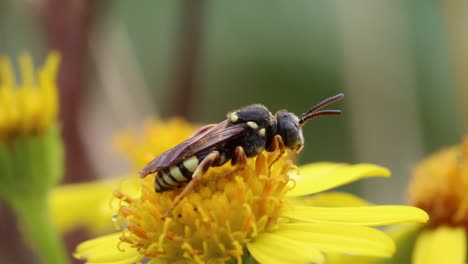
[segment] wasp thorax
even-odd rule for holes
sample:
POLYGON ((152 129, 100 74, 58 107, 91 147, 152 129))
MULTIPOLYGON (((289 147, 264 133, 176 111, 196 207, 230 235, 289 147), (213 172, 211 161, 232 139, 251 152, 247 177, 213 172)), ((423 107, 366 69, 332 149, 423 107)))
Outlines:
POLYGON ((303 133, 302 135, 302 129, 299 124, 299 120, 298 117, 291 113, 287 112, 277 112, 276 115, 277 125, 276 134, 280 135, 286 147, 299 152, 302 148, 304 143, 303 133))

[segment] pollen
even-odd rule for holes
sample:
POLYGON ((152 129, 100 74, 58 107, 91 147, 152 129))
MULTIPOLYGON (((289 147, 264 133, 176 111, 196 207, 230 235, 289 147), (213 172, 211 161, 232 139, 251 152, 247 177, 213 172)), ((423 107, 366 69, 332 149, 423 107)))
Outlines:
POLYGON ((452 226, 459 226, 468 228, 468 138, 466 136, 462 145, 448 148, 440 151, 430 156, 419 164, 414 170, 412 180, 409 186, 409 199, 412 204, 426 211, 430 216, 431 224, 435 226, 447 225, 452 226))
POLYGON ((163 263, 179 263, 182 257, 186 262, 201 263, 223 263, 230 260, 240 263, 244 253, 245 245, 250 242, 261 233, 275 229, 282 211, 287 204, 285 196, 291 186, 288 174, 292 167, 291 161, 284 159, 277 159, 279 152, 263 152, 256 157, 248 160, 248 165, 242 169, 226 164, 221 167, 210 168, 199 185, 190 192, 174 210, 171 217, 162 220, 162 215, 168 211, 176 197, 183 188, 172 191, 160 193, 155 193, 153 185, 154 174, 142 180, 142 196, 138 199, 126 199, 122 194, 118 197, 124 205, 119 209, 118 220, 121 225, 125 226, 121 239, 121 243, 127 243, 138 249, 141 258, 156 258, 163 263))

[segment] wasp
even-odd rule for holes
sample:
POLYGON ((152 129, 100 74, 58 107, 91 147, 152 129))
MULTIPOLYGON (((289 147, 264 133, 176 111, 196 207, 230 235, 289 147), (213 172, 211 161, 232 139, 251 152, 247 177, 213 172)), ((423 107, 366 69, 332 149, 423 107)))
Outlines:
POLYGON ((251 105, 227 114, 227 119, 217 124, 210 124, 202 127, 186 140, 157 157, 144 167, 139 173, 141 178, 153 173, 157 173, 154 182, 155 191, 159 193, 184 187, 183 191, 178 195, 169 211, 164 214, 163 219, 170 215, 172 211, 180 202, 200 181, 204 174, 212 167, 220 166, 229 161, 233 164, 243 168, 246 164, 248 158, 256 156, 265 150, 271 152, 280 149, 282 155, 287 147, 297 153, 303 148, 304 142, 302 127, 307 121, 320 116, 341 114, 340 110, 318 110, 341 99, 345 96, 341 93, 322 101, 311 108, 299 117, 285 110, 279 110, 274 116, 265 106, 258 104, 251 105))

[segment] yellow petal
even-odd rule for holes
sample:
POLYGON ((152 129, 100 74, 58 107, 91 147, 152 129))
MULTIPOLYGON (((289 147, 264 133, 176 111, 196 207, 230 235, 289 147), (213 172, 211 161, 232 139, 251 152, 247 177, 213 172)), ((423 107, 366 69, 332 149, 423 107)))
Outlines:
POLYGON ((311 247, 306 243, 272 233, 266 233, 262 234, 251 243, 247 244, 247 247, 250 253, 258 262, 263 263, 281 264, 282 263, 324 263, 324 256, 318 249, 311 247))
POLYGON ((300 167, 300 175, 295 174, 295 170, 290 172, 291 176, 296 182, 295 188, 288 192, 288 196, 294 197, 297 196, 302 196, 317 193, 323 191, 352 182, 356 181, 362 178, 381 176, 386 177, 390 176, 390 171, 383 167, 371 164, 360 164, 352 165, 332 163, 315 163, 300 167))
MULTIPOLYGON (((54 221, 59 231, 63 233, 79 227, 84 227, 93 234, 102 234, 114 230, 114 225, 111 219, 118 209, 118 199, 114 199, 113 193, 119 186, 122 182, 122 178, 118 179, 106 180, 86 183, 65 185, 54 188, 49 195, 49 204, 51 208, 54 221), (70 206, 73 206, 73 210, 70 210, 70 206)), ((137 177, 128 177, 124 181, 125 193, 131 196, 137 196, 139 192, 139 186, 137 177)))
POLYGON ((42 110, 44 114, 40 117, 43 119, 41 121, 44 127, 47 127, 51 123, 57 118, 58 108, 57 79, 56 81, 60 62, 60 55, 55 51, 49 53, 47 57, 46 61, 44 65, 40 70, 38 74, 40 88, 40 92, 43 103, 43 108, 42 110))
POLYGON ((33 61, 31 54, 24 52, 20 54, 19 59, 19 63, 21 75, 23 83, 23 86, 31 88, 35 85, 35 73, 33 61))
POLYGON ((369 226, 380 226, 398 223, 413 222, 426 222, 429 218, 426 212, 418 208, 409 206, 371 206, 349 207, 323 207, 301 206, 294 206, 284 212, 283 216, 298 220, 309 222, 326 223, 336 223, 369 226))
POLYGON ((52 210, 53 218, 57 227, 60 232, 66 232, 78 227, 84 227, 94 233, 104 232, 113 230, 113 225, 111 218, 117 209, 112 210, 110 204, 112 197, 112 193, 118 186, 118 182, 111 183, 101 182, 95 182, 93 183, 84 183, 60 186, 52 190, 49 195, 49 203, 52 210), (69 210, 71 205, 74 210, 69 210))
POLYGON ((465 263, 466 255, 466 236, 464 228, 439 227, 433 230, 424 230, 417 239, 413 255, 413 264, 437 264, 441 263, 460 264, 465 263))
POLYGON ((12 92, 15 88, 16 86, 15 81, 15 77, 13 72, 12 63, 10 59, 8 57, 4 56, 0 56, 0 84, 3 84, 3 89, 4 89, 9 92, 12 92))
POLYGON ((40 124, 37 124, 41 117, 41 113, 43 110, 41 99, 37 91, 26 87, 24 87, 17 90, 17 96, 18 100, 22 105, 21 110, 22 120, 21 124, 22 128, 21 127, 23 133, 27 133, 34 128, 39 128, 40 131, 43 131, 44 127, 41 127, 40 124))
POLYGON ((347 255, 343 254, 327 254, 327 263, 334 264, 346 264, 350 263, 367 264, 400 264, 411 263, 411 255, 415 239, 422 225, 418 224, 403 224, 401 225, 394 225, 389 228, 385 229, 385 233, 386 233, 394 240, 397 247, 396 253, 390 258, 383 259, 374 257, 354 256, 347 255))
POLYGON ((392 239, 382 232, 373 228, 357 226, 335 224, 299 223, 281 224, 279 229, 272 233, 307 245, 307 248, 315 248, 326 253, 342 253, 356 255, 388 257, 392 255, 396 249, 392 239))
POLYGON ((372 204, 359 197, 349 193, 341 192, 328 192, 319 194, 303 199, 301 199, 305 205, 312 206, 330 207, 359 206, 367 206, 372 204))
POLYGON ((87 260, 86 263, 91 264, 102 264, 106 263, 127 264, 136 263, 139 258, 138 251, 134 248, 130 247, 130 245, 126 243, 120 243, 119 237, 121 236, 121 233, 117 233, 108 235, 89 240, 79 244, 73 257, 80 259, 87 260))

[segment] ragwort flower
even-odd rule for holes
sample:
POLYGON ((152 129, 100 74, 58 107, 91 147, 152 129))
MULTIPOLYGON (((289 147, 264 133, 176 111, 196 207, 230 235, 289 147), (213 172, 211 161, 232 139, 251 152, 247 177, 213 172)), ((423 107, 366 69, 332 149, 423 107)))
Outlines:
POLYGON ((32 242, 45 263, 67 263, 67 258, 55 230, 50 221, 46 199, 48 191, 61 179, 63 170, 63 147, 59 132, 57 119, 58 107, 56 80, 59 62, 59 55, 53 51, 47 58, 45 64, 36 72, 31 56, 27 54, 22 54, 19 59, 21 82, 17 83, 11 61, 8 57, 0 57, 0 173, 1 177, 0 190, 0 198, 8 203, 16 213, 28 237, 32 242))
POLYGON ((181 190, 155 193, 153 184, 154 176, 149 176, 142 180, 141 197, 134 198, 118 190, 115 194, 120 200, 121 206, 114 220, 122 229, 121 233, 101 237, 82 243, 74 255, 91 263, 133 263, 143 261, 151 263, 222 263, 226 262, 249 263, 254 259, 261 263, 321 263, 325 261, 324 253, 332 252, 349 254, 388 257, 394 253, 394 242, 382 232, 371 227, 402 222, 425 222, 428 218, 426 213, 416 208, 405 206, 362 206, 338 208, 311 206, 300 198, 366 177, 377 176, 389 176, 389 170, 378 166, 369 164, 352 165, 331 163, 319 163, 303 166, 299 170, 284 156, 274 162, 280 152, 265 152, 249 160, 247 167, 241 170, 228 164, 209 169, 199 185, 187 195, 168 218, 162 220, 162 215, 167 211, 181 190))

